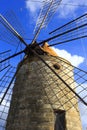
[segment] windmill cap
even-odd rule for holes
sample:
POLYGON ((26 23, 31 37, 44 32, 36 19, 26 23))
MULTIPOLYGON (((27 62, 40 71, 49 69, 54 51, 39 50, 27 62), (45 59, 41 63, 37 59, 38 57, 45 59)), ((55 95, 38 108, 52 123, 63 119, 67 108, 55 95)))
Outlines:
POLYGON ((47 42, 45 42, 41 47, 41 49, 49 55, 52 56, 57 56, 58 58, 66 63, 68 63, 70 65, 72 64, 67 60, 61 57, 56 53, 52 47, 51 48, 47 42))
POLYGON ((58 54, 50 47, 49 46, 49 45, 46 41, 41 47, 41 49, 47 53, 48 53, 48 55, 54 56, 58 56, 58 54))

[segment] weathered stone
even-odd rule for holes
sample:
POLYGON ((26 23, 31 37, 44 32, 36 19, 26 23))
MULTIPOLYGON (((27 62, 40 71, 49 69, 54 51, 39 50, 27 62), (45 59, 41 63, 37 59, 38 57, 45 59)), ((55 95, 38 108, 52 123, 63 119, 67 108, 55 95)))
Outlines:
MULTIPOLYGON (((30 58, 23 61, 23 64, 20 69, 17 75, 14 88, 13 91, 13 95, 11 103, 11 105, 7 121, 6 130, 54 130, 55 117, 54 116, 53 108, 57 110, 61 109, 65 110, 65 111, 71 107, 71 109, 70 110, 66 112, 66 126, 67 130, 81 130, 81 124, 80 120, 78 120, 80 117, 77 113, 75 108, 73 107, 72 109, 72 105, 69 101, 69 99, 70 99, 74 96, 67 87, 63 84, 61 80, 57 79, 59 78, 53 74, 53 72, 36 57, 30 57, 30 58), (62 106, 61 105, 62 103, 63 105, 66 101, 68 103, 62 106), (52 106, 51 104, 52 102, 52 106)), ((50 65, 52 68, 54 63, 58 63, 60 64, 61 68, 61 70, 56 70, 56 72, 67 82, 65 83, 69 83, 73 82, 74 79, 72 78, 68 78, 73 76, 73 71, 72 73, 73 68, 71 66, 71 73, 69 69, 64 70, 63 66, 61 66, 63 64, 58 59, 51 56, 46 56, 48 55, 43 56, 43 54, 41 57, 50 64, 50 65), (67 71, 64 73, 63 72, 63 71, 67 71), (65 74, 66 72, 67 74, 66 76, 65 74)), ((77 99, 71 99, 72 103, 77 102, 77 99)), ((64 64, 67 69, 68 65, 69 64, 64 64)), ((74 85, 74 83, 72 86, 73 89, 74 85)), ((78 109, 78 106, 75 107, 78 109)))

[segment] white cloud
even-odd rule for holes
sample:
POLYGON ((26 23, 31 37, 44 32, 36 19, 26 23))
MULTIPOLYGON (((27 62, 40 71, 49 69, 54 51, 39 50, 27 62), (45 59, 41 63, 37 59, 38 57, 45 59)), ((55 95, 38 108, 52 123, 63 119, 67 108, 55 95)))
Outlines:
MULTIPOLYGON (((58 12, 59 16, 64 18, 65 17, 69 16, 70 15, 71 16, 75 14, 77 10, 78 9, 81 7, 76 5, 87 5, 87 0, 81 0, 83 1, 77 0, 62 0, 62 1, 59 7, 58 8, 58 12)), ((39 0, 35 0, 35 2, 31 0, 27 0, 26 3, 26 7, 32 14, 36 14, 37 12, 41 7, 43 0, 37 1, 39 0)), ((48 0, 47 0, 48 2, 50 1, 48 0)))
POLYGON ((82 63, 84 62, 84 58, 80 56, 76 55, 72 55, 68 52, 65 50, 60 50, 56 48, 53 47, 54 51, 56 51, 56 52, 60 57, 64 58, 69 61, 71 62, 71 64, 77 67, 82 63))
MULTIPOLYGON (((42 5, 42 0, 41 1, 41 2, 37 1, 37 2, 32 1, 34 0, 26 0, 26 4, 25 2, 26 6, 26 7, 29 12, 29 16, 31 19, 32 23, 34 23, 35 24, 37 20, 39 13, 38 15, 40 8, 41 10, 42 5)), ((30 23, 31 23, 31 22, 30 21, 30 23)))
POLYGON ((77 0, 62 0, 61 4, 58 11, 59 11, 59 15, 62 17, 66 17, 69 16, 67 17, 74 15, 75 15, 75 14, 77 10, 78 9, 81 7, 76 5, 82 5, 80 6, 85 5, 87 5, 87 0, 81 0, 83 1, 77 0))
MULTIPOLYGON (((26 8, 32 13, 36 13, 41 7, 41 2, 36 1, 38 2, 34 2, 31 0, 27 0, 26 3, 26 8)), ((41 1, 42 1, 43 0, 41 0, 41 1)))

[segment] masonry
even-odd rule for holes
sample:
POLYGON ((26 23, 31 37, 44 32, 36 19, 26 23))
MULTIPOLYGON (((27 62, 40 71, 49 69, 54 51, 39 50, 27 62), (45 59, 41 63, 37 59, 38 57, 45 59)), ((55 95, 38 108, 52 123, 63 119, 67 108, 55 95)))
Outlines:
MULTIPOLYGON (((59 110, 64 110, 65 107, 66 116, 65 114, 66 125, 66 129, 69 130, 81 130, 81 126, 80 117, 76 110, 77 109, 78 111, 78 105, 75 106, 77 107, 73 107, 68 111, 66 113, 66 109, 71 105, 69 102, 63 106, 59 105, 61 101, 62 103, 66 100, 65 97, 62 99, 60 99, 60 98, 63 93, 61 90, 61 93, 58 93, 58 83, 59 85, 61 82, 61 86, 62 89, 66 87, 56 76, 43 62, 34 55, 29 57, 28 57, 25 59, 20 63, 19 62, 20 69, 16 77, 15 84, 13 90, 13 94, 11 102, 11 105, 8 117, 6 126, 6 130, 54 130, 55 122, 55 114, 54 110, 58 111, 59 110), (55 93, 55 97, 61 100, 57 100, 57 104, 55 104, 55 98, 51 98, 53 94, 54 93, 55 93)), ((63 79, 64 80, 68 79, 67 78, 68 75, 69 77, 73 75, 73 71, 72 71, 68 73, 68 69, 64 70, 64 68, 63 67, 61 68, 61 61, 60 62, 58 58, 53 58, 56 56, 48 54, 46 55, 41 55, 41 56, 51 67, 55 67, 53 65, 58 63, 61 69, 59 69, 61 70, 55 70, 62 78, 62 73, 63 71, 66 71, 67 75, 64 76, 63 79)), ((70 79, 65 82, 69 83, 72 82, 73 78, 70 79)), ((68 97, 72 97, 73 95, 74 94, 70 93, 69 92, 68 97)), ((77 102, 77 99, 73 99, 72 102, 77 102)), ((64 66, 68 66, 67 63, 64 66)), ((73 83, 72 88, 74 85, 73 83)), ((69 91, 67 88, 66 90, 69 91)), ((70 69, 73 70, 73 68, 70 69)), ((63 129, 61 130, 66 130, 64 129, 63 129)), ((66 95, 66 91, 65 92, 66 95)))

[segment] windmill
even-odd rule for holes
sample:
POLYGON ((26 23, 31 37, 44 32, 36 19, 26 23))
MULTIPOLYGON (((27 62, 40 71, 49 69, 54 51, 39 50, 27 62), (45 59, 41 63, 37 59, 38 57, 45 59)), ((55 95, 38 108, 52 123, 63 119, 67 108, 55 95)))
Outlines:
POLYGON ((1 98, 0 102, 1 106, 0 117, 1 124, 0 125, 2 129, 11 130, 35 130, 33 129, 42 130, 81 130, 81 124, 78 106, 79 101, 86 106, 87 106, 86 98, 87 100, 87 94, 84 94, 84 91, 87 91, 87 87, 83 87, 87 80, 87 72, 76 67, 66 60, 58 56, 50 47, 55 45, 60 44, 87 37, 87 13, 71 21, 49 33, 53 35, 49 38, 37 43, 37 38, 42 28, 44 28, 47 24, 59 5, 61 4, 61 0, 53 0, 51 1, 44 1, 42 10, 41 11, 34 31, 35 33, 34 37, 31 44, 27 44, 25 40, 24 40, 22 36, 22 32, 21 28, 13 26, 13 21, 8 17, 13 14, 6 13, 6 16, 0 15, 0 38, 11 43, 14 39, 15 43, 21 42, 25 46, 23 50, 12 55, 9 55, 10 50, 0 53, 1 60, 0 61, 0 71, 4 71, 1 76, 2 76, 0 81, 1 89, 1 98), (17 69, 10 65, 9 59, 11 59, 23 53, 25 54, 23 59, 18 63, 17 69), (11 101, 10 110, 9 108, 9 104, 11 101), (51 43, 48 46, 47 42, 51 43), (9 115, 8 113, 9 110, 9 115))

